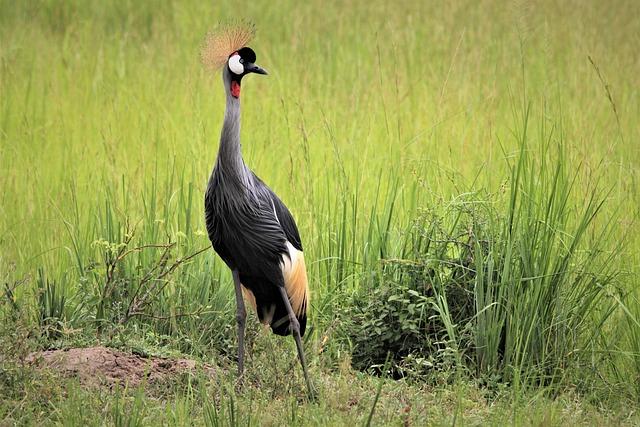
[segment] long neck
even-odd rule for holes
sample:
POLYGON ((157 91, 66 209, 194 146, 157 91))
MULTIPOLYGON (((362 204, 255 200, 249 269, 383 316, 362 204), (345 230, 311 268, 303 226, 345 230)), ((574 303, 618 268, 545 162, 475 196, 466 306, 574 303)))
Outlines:
POLYGON ((228 70, 223 70, 223 81, 225 89, 226 99, 226 106, 223 125, 221 133, 220 142, 216 167, 227 176, 231 175, 243 179, 246 173, 246 170, 241 152, 240 137, 240 100, 231 95, 230 84, 230 80, 228 70))

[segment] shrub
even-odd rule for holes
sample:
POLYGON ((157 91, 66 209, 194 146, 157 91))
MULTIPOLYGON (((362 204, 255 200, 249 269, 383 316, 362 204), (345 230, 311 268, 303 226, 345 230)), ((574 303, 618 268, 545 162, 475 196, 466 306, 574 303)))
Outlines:
POLYGON ((471 357, 473 347, 469 330, 475 314, 473 289, 475 274, 469 265, 472 261, 468 234, 462 232, 455 225, 455 231, 446 229, 442 218, 431 212, 425 212, 411 227, 407 237, 411 247, 409 258, 384 260, 379 282, 354 294, 342 315, 343 332, 348 336, 352 346, 352 365, 359 370, 372 370, 379 373, 389 354, 391 374, 396 378, 407 376, 422 376, 434 371, 448 371, 458 359, 471 357))

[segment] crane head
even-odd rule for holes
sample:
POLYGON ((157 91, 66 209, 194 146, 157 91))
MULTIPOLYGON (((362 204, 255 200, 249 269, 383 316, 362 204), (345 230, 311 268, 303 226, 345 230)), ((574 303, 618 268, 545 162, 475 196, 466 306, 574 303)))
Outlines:
POLYGON ((265 70, 255 64, 256 56, 254 51, 247 45, 255 35, 255 27, 251 22, 244 21, 230 24, 221 24, 218 28, 207 35, 201 50, 201 58, 204 65, 211 70, 216 70, 224 66, 223 77, 225 85, 229 88, 232 96, 239 99, 241 79, 249 73, 268 74, 265 70))
POLYGON ((267 75, 267 71, 255 64, 256 58, 255 52, 249 47, 245 46, 230 55, 227 61, 227 66, 231 82, 230 83, 230 87, 231 93, 235 98, 239 98, 240 92, 240 84, 243 77, 248 74, 253 73, 267 75))

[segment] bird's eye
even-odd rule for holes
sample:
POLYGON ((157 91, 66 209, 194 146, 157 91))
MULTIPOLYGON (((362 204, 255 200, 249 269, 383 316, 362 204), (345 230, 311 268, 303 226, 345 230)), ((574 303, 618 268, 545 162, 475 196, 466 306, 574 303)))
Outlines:
POLYGON ((228 64, 229 68, 234 74, 239 75, 243 74, 244 70, 244 67, 240 56, 236 54, 236 55, 231 56, 228 61, 228 64))

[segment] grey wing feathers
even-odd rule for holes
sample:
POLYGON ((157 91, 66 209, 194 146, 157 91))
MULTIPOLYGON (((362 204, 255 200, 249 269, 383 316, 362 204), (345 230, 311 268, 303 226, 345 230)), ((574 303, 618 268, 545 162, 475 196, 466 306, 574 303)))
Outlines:
POLYGON ((242 195, 242 191, 231 194, 219 192, 221 188, 215 176, 210 184, 205 201, 206 209, 207 228, 214 248, 231 268, 256 276, 273 277, 278 276, 283 255, 288 253, 286 245, 287 239, 297 250, 302 250, 299 233, 292 216, 284 204, 257 176, 253 175, 253 183, 250 196, 242 195))
POLYGON ((220 187, 214 182, 210 186, 205 199, 207 229, 214 248, 230 267, 256 276, 274 277, 274 273, 278 270, 282 254, 287 252, 286 245, 286 237, 273 212, 270 198, 262 194, 266 193, 259 188, 254 197, 248 198, 238 194, 229 194, 218 191, 220 187))
POLYGON ((254 174, 254 178, 260 185, 270 200, 277 220, 288 241, 297 249, 301 251, 303 250, 301 240, 297 226, 293 217, 287 207, 273 191, 258 177, 254 174))

